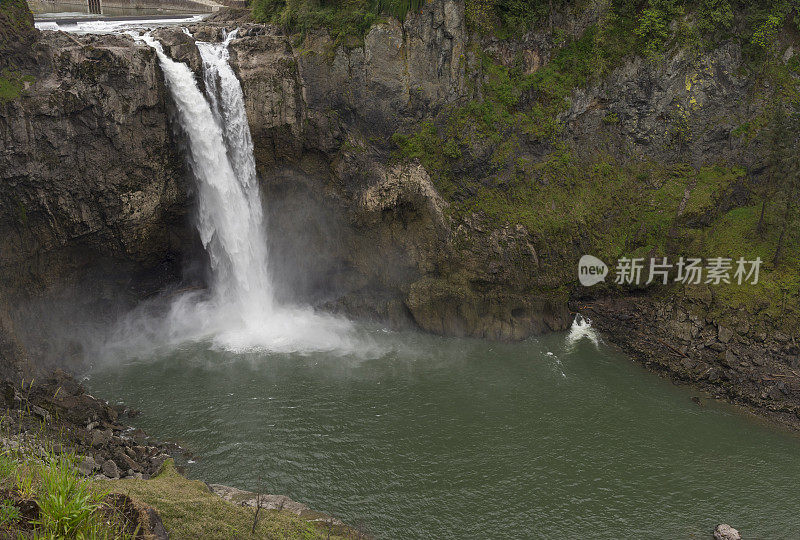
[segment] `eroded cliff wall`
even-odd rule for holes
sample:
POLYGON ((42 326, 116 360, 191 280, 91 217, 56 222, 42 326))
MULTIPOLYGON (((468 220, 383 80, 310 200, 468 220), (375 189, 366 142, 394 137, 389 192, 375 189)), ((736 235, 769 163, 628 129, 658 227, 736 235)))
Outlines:
MULTIPOLYGON (((755 128, 765 125, 771 100, 782 99, 794 75, 791 33, 783 39, 777 65, 782 85, 754 71, 740 40, 724 40, 692 51, 678 44, 659 56, 642 56, 609 15, 610 4, 579 2, 523 35, 504 39, 470 28, 463 1, 435 0, 401 22, 389 17, 371 27, 361 41, 342 43, 321 30, 294 37, 273 26, 252 23, 247 14, 217 16, 189 28, 196 40, 219 40, 224 29, 240 28, 230 47, 232 63, 241 80, 267 206, 273 269, 286 299, 305 301, 354 316, 375 317, 444 334, 515 340, 570 324, 569 298, 590 301, 597 295, 641 293, 605 287, 589 292, 575 288, 575 263, 584 252, 611 260, 624 254, 657 255, 695 248, 700 256, 749 245, 728 234, 753 216, 755 186, 766 170, 764 141, 755 128)), ((3 137, 3 271, 9 291, 29 294, 97 272, 128 284, 137 276, 153 276, 148 291, 177 276, 182 255, 191 245, 186 177, 179 142, 169 123, 170 102, 151 50, 125 37, 81 37, 45 32, 36 39, 33 78, 19 97, 1 104, 0 126, 3 137)), ((729 291, 704 291, 703 318, 743 317, 749 308, 729 291), (744 311, 729 310, 735 299, 744 311)), ((201 62, 192 38, 175 28, 155 31, 168 53, 199 71, 201 62)), ((772 329, 782 318, 764 315, 753 327, 753 332, 772 329)), ((671 289, 656 294, 691 294, 671 289)))
MULTIPOLYGON (((189 190, 181 148, 169 122, 169 104, 154 54, 144 47, 134 47, 130 38, 113 36, 75 38, 67 34, 35 32, 28 12, 27 22, 19 27, 26 45, 15 48, 20 39, 20 31, 4 37, 4 47, 14 48, 16 60, 3 74, 21 82, 20 94, 0 100, 0 296, 3 300, 6 336, 15 335, 14 342, 30 337, 41 346, 46 347, 49 315, 60 312, 58 324, 74 322, 76 317, 103 318, 107 309, 116 309, 179 279, 187 246, 193 245, 189 220, 189 190)), ((5 368, 11 365, 19 347, 4 346, 5 368)), ((52 351, 56 357, 65 351, 52 351)))

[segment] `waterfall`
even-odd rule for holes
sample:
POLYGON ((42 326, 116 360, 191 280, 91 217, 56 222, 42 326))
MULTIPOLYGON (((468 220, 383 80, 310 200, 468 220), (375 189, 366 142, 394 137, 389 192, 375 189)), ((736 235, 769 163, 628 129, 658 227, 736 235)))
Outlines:
POLYGON ((212 275, 210 294, 191 293, 182 295, 172 301, 167 320, 148 327, 148 333, 156 332, 160 337, 148 339, 172 345, 180 342, 210 340, 221 348, 236 351, 257 349, 284 352, 305 352, 319 350, 348 350, 352 347, 349 336, 350 324, 343 319, 314 312, 311 308, 276 305, 268 269, 266 230, 253 153, 253 145, 246 115, 241 85, 229 63, 228 45, 237 33, 231 32, 222 43, 196 42, 203 61, 204 96, 189 66, 168 57, 160 43, 148 34, 132 36, 155 50, 169 90, 177 109, 179 123, 188 140, 188 161, 197 183, 197 230, 210 259, 212 275))

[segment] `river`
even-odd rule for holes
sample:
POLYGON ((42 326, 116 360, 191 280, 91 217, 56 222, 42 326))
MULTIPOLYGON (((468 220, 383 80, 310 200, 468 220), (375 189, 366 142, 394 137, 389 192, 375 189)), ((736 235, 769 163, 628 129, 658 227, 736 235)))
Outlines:
POLYGON ((144 412, 134 423, 159 438, 177 441, 199 457, 187 467, 189 476, 251 490, 284 494, 366 528, 379 538, 707 538, 716 522, 729 522, 751 538, 791 538, 797 533, 798 519, 793 495, 800 470, 800 440, 728 406, 704 399, 702 406, 692 401, 694 393, 651 374, 585 328, 513 344, 446 338, 360 327, 356 330, 365 350, 346 353, 229 353, 207 341, 98 366, 89 375, 88 386, 102 396, 112 396, 144 412))

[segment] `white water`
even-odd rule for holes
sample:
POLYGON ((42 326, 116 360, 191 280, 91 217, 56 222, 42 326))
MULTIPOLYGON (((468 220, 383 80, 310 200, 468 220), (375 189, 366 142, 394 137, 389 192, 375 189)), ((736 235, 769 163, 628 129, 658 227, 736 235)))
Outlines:
POLYGON ((113 340, 116 350, 151 348, 176 345, 184 342, 209 340, 217 347, 233 351, 260 350, 279 352, 352 351, 356 345, 349 322, 337 317, 315 313, 314 309, 279 305, 275 302, 268 267, 266 231, 253 154, 253 147, 245 111, 241 86, 229 64, 227 46, 235 34, 231 34, 222 44, 197 42, 203 61, 206 96, 201 92, 189 66, 168 58, 159 42, 148 35, 134 37, 155 49, 169 89, 177 109, 179 122, 189 142, 188 159, 198 187, 197 229, 210 259, 212 275, 210 293, 183 294, 171 301, 169 312, 164 320, 134 314, 121 324, 113 340))
MULTIPOLYGON (((72 23, 68 23, 52 21, 35 21, 35 27, 40 30, 62 31, 77 34, 99 34, 118 33, 126 30, 151 28, 189 24, 202 21, 204 15, 196 15, 178 19, 166 19, 160 18, 116 21, 110 20, 79 21, 72 23)), ((52 16, 57 17, 66 15, 53 14, 52 16)))
POLYGON ((600 341, 600 337, 595 329, 592 327, 590 319, 580 314, 576 314, 575 318, 569 330, 567 337, 567 346, 568 350, 572 350, 577 343, 584 339, 588 340, 596 346, 599 346, 600 341))

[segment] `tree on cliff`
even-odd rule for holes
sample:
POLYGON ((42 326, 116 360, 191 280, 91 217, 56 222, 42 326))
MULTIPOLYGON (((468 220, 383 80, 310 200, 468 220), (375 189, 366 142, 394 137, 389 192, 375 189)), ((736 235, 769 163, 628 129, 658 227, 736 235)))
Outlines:
POLYGON ((782 104, 778 103, 774 111, 765 139, 768 150, 766 166, 767 166, 767 173, 754 187, 754 192, 761 201, 761 207, 759 219, 756 228, 757 233, 762 237, 765 233, 765 218, 767 206, 770 200, 774 198, 781 185, 781 179, 786 178, 789 159, 789 131, 787 125, 786 113, 782 104))
POLYGON ((781 216, 780 231, 773 260, 775 266, 779 265, 789 231, 794 230, 793 226, 797 217, 798 198, 800 198, 800 156, 797 151, 799 141, 796 133, 791 133, 784 143, 786 147, 793 150, 785 154, 785 159, 782 169, 784 176, 780 179, 779 189, 783 198, 783 205, 781 216))

